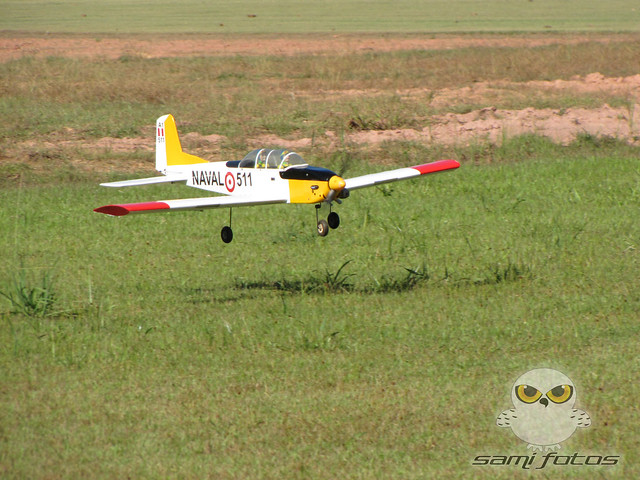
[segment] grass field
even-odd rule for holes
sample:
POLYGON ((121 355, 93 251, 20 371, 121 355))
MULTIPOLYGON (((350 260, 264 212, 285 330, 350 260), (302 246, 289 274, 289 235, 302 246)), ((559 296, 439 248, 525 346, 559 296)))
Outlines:
MULTIPOLYGON (((478 454, 523 454, 524 445, 494 425, 497 414, 510 406, 509 389, 514 379, 529 368, 547 365, 568 373, 579 387, 579 405, 593 416, 594 426, 573 436, 566 450, 625 456, 614 476, 627 477, 638 471, 633 452, 638 448, 636 398, 638 282, 638 226, 631 212, 638 207, 640 184, 636 150, 616 145, 593 145, 588 139, 562 152, 529 138, 545 152, 523 162, 480 166, 468 164, 453 174, 355 196, 341 210, 345 225, 325 239, 314 236, 312 210, 290 207, 237 210, 235 217, 237 240, 223 247, 217 235, 225 213, 146 216, 120 221, 91 214, 90 208, 113 200, 113 194, 86 183, 2 189, 2 233, 4 292, 17 291, 15 284, 56 294, 44 316, 13 313, 5 301, 2 326, 2 467, 4 477, 51 476, 158 477, 421 478, 433 476, 512 476, 513 471, 474 471, 469 462, 478 454)), ((148 189, 126 196, 130 200, 156 198, 167 190, 148 189)), ((530 143, 520 139, 501 151, 506 157, 530 143)))
MULTIPOLYGON (((131 155, 83 146, 98 138, 151 136, 156 116, 175 113, 181 132, 220 133, 227 139, 213 149, 192 145, 216 160, 238 158, 255 136, 310 137, 330 129, 339 135, 353 128, 422 128, 434 115, 483 108, 589 108, 605 104, 635 106, 636 98, 617 94, 558 92, 519 86, 533 80, 567 79, 597 71, 612 78, 639 74, 638 41, 596 42, 528 48, 469 48, 446 51, 367 52, 359 54, 145 59, 127 54, 115 60, 23 57, 0 66, 0 248, 0 478, 531 478, 638 478, 638 356, 640 146, 583 134, 564 147, 534 134, 503 138, 502 144, 436 145, 396 140, 376 147, 346 143, 301 149, 308 161, 353 175, 448 157, 462 161, 459 171, 355 192, 338 208, 343 224, 324 239, 316 236, 314 208, 285 205, 234 210, 234 243, 223 245, 218 234, 229 213, 216 211, 111 218, 91 212, 98 205, 197 195, 181 185, 120 190, 99 188, 99 181, 152 175, 153 154, 141 150, 131 155), (537 366, 557 368, 576 383, 577 407, 589 412, 593 423, 563 443, 559 455, 621 456, 616 467, 552 466, 534 473, 507 466, 471 466, 477 455, 528 455, 526 444, 494 422, 500 412, 512 407, 510 390, 516 377, 537 366), (486 103, 457 102, 435 109, 429 101, 434 92, 498 79, 513 82, 512 93, 486 103), (413 97, 397 93, 406 89, 424 89, 413 97), (375 95, 352 94, 355 88, 375 95)), ((0 2, 11 14, 0 21, 25 30, 43 30, 38 14, 18 25, 20 7, 40 11, 40 2, 0 2)), ((60 19, 60 31, 99 30, 60 19)), ((585 29, 591 9, 564 29, 585 29)), ((608 3, 609 18, 628 3, 608 3)), ((121 31, 149 30, 132 20, 121 31)), ((627 30, 631 14, 610 30, 627 30)), ((90 3, 58 3, 59 11, 90 3)), ((129 12, 151 6, 136 1, 129 12)), ((183 31, 181 16, 170 27, 183 31)), ((377 30, 370 16, 364 30, 377 30)), ((116 2, 101 2, 106 13, 116 2)), ((401 30, 414 31, 410 18, 401 30)), ((525 7, 549 6, 536 0, 525 7)), ((361 30, 351 22, 344 30, 361 30)))
POLYGON ((54 32, 180 33, 292 33, 333 32, 342 33, 365 32, 457 32, 614 31, 638 31, 640 24, 640 8, 635 2, 627 0, 610 0, 606 2, 594 0, 546 0, 524 1, 430 0, 419 2, 415 0, 402 0, 393 2, 364 0, 308 2, 271 0, 257 1, 236 0, 212 3, 195 0, 179 2, 162 1, 86 0, 51 2, 36 0, 1 0, 0 30, 14 30, 54 32))

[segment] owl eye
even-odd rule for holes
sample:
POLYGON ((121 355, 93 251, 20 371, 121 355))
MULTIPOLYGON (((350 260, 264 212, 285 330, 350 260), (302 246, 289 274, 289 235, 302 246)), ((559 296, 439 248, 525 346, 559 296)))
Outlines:
POLYGON ((557 404, 565 403, 567 401, 572 397, 573 391, 573 387, 569 385, 559 385, 550 390, 546 395, 551 401, 557 404))
POLYGON ((535 402, 541 397, 542 393, 535 388, 529 385, 524 384, 516 386, 515 392, 518 399, 525 403, 530 404, 535 402))

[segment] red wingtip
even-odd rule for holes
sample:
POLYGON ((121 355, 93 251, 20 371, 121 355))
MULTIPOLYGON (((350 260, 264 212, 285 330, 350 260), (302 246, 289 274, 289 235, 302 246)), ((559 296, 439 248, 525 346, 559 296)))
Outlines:
POLYGON ((129 210, 122 206, 118 205, 107 205, 94 209, 94 212, 102 213, 113 216, 122 216, 128 214, 129 210))
POLYGON ((455 169, 460 167, 460 164, 457 160, 442 160, 426 164, 410 167, 417 170, 422 174, 426 174, 438 172, 451 169, 455 169))
POLYGON ((139 212, 159 210, 169 209, 170 208, 168 204, 164 202, 145 202, 139 203, 117 205, 107 205, 94 209, 95 212, 102 213, 113 216, 123 216, 133 212, 139 212))

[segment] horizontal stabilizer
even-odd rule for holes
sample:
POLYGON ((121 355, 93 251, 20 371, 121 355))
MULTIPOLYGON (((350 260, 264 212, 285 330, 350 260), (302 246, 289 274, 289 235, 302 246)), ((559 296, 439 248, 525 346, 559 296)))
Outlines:
POLYGON ((345 180, 347 189, 350 190, 401 180, 417 177, 421 175, 429 174, 458 168, 461 165, 456 160, 441 160, 435 162, 376 173, 351 178, 345 180))
POLYGON ((188 175, 180 173, 181 174, 169 174, 171 175, 153 177, 129 180, 103 183, 99 184, 102 186, 109 187, 125 187, 145 185, 163 183, 169 183, 186 181, 188 179, 188 175))

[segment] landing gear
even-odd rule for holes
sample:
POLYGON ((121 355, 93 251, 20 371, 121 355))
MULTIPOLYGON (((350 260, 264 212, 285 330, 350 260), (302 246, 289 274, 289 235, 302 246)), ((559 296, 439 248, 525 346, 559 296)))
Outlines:
POLYGON ((330 212, 327 219, 328 226, 332 229, 336 229, 339 227, 340 223, 340 219, 339 215, 335 212, 330 212))
POLYGON ((232 241, 233 237, 233 232, 231 228, 232 210, 231 208, 229 211, 229 226, 224 226, 221 231, 221 238, 224 243, 229 243, 232 241))
POLYGON ((233 233, 231 227, 227 226, 224 226, 221 231, 221 238, 224 243, 229 243, 232 241, 233 237, 233 233))
POLYGON ((329 231, 329 225, 327 221, 323 219, 317 222, 317 229, 318 235, 322 236, 323 237, 327 235, 329 231))
POLYGON ((316 213, 317 229, 318 235, 323 237, 327 235, 330 229, 335 229, 339 227, 340 223, 340 219, 339 215, 335 212, 330 211, 326 220, 322 219, 321 221, 318 217, 318 213, 321 206, 320 204, 316 204, 316 213))

